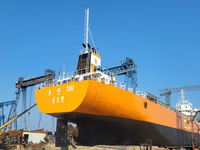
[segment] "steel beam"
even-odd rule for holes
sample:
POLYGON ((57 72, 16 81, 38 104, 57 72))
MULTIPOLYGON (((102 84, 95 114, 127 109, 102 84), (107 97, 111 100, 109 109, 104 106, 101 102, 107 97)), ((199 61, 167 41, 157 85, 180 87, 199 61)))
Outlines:
MULTIPOLYGON (((12 109, 12 107, 15 101, 13 99, 12 101, 8 101, 2 102, 0 104, 1 110, 2 108, 1 116, 0 125, 2 121, 3 124, 5 124, 5 120, 4 107, 5 106, 11 105, 10 112, 12 109)), ((9 115, 8 118, 9 120, 9 115)))
POLYGON ((197 136, 199 135, 200 129, 198 125, 195 121, 196 116, 199 114, 200 114, 200 110, 199 109, 191 119, 192 127, 192 140, 193 144, 192 142, 193 148, 193 150, 195 150, 195 148, 200 148, 200 143, 198 141, 198 137, 197 136), (193 128, 194 124, 196 124, 197 129, 198 128, 196 133, 194 133, 194 126, 193 128))
POLYGON ((169 92, 173 93, 177 93, 181 92, 182 89, 184 92, 187 91, 191 91, 200 90, 200 85, 190 85, 192 86, 187 86, 172 88, 170 88, 159 90, 159 94, 161 95, 166 93, 169 92))
MULTIPOLYGON (((16 82, 15 87, 17 88, 16 97, 15 104, 14 102, 12 111, 9 116, 9 119, 11 119, 15 117, 17 113, 16 111, 17 109, 17 105, 19 100, 20 92, 22 89, 23 99, 23 110, 26 110, 26 92, 27 92, 26 88, 32 86, 34 86, 41 83, 48 83, 46 82, 52 83, 54 81, 55 77, 55 71, 51 70, 52 69, 47 69, 46 71, 45 69, 45 74, 44 76, 36 77, 30 77, 27 79, 26 79, 22 77, 21 76, 18 80, 18 82, 16 82)), ((26 124, 26 113, 24 116, 24 129, 28 128, 27 127, 26 124)), ((15 122, 15 129, 17 129, 17 123, 15 120, 14 124, 15 122)), ((12 127, 12 122, 9 127, 10 130, 12 127)))
POLYGON ((127 91, 129 87, 132 87, 134 92, 135 93, 137 86, 137 70, 136 72, 137 67, 136 64, 134 64, 133 60, 128 58, 127 56, 126 59, 126 60, 121 62, 121 64, 116 64, 118 65, 108 68, 106 68, 103 70, 105 74, 111 75, 112 73, 115 76, 121 75, 125 75, 125 82, 126 86, 125 88, 127 91))
POLYGON ((178 93, 182 91, 183 90, 184 92, 189 91, 191 91, 200 90, 200 85, 194 85, 190 86, 186 86, 173 88, 169 88, 160 90, 159 91, 160 96, 165 96, 165 103, 170 106, 171 106, 171 93, 178 93))
MULTIPOLYGON (((7 122, 15 117, 17 113, 17 105, 19 100, 21 88, 18 88, 16 92, 15 91, 16 97, 16 99, 14 103, 12 108, 12 112, 10 114, 7 122)), ((14 121, 15 125, 15 129, 17 129, 17 120, 14 121)), ((12 124, 11 122, 8 128, 11 130, 12 126, 12 124)))
MULTIPOLYGON (((25 87, 26 88, 22 88, 23 102, 22 106, 23 104, 23 110, 21 111, 25 111, 26 109, 26 104, 27 106, 26 102, 27 88, 25 87)), ((26 118, 27 116, 25 112, 24 117, 24 130, 27 130, 27 123, 26 118)))

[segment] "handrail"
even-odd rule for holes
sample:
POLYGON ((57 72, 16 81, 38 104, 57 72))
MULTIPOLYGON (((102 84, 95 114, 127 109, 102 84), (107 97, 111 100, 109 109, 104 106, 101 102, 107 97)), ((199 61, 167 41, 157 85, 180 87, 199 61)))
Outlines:
MULTIPOLYGON (((54 85, 58 84, 58 82, 60 82, 59 84, 65 84, 61 82, 60 81, 68 80, 66 79, 72 79, 72 78, 81 76, 86 75, 92 75, 98 73, 98 72, 103 73, 104 73, 102 66, 100 70, 96 70, 95 72, 90 72, 91 67, 89 68, 87 68, 74 71, 66 73, 64 71, 62 75, 60 74, 59 78, 56 81, 55 79, 55 83, 54 85)), ((176 109, 172 107, 157 99, 155 102, 156 103, 159 105, 164 107, 180 115, 185 117, 186 118, 190 119, 190 116, 188 116, 184 114, 176 109)), ((125 83, 115 80, 114 79, 112 85, 119 88, 126 90, 126 86, 127 86, 125 83)), ((146 98, 145 92, 139 91, 141 90, 136 89, 136 94, 141 96, 145 98, 146 98)), ((134 93, 134 92, 133 88, 135 87, 128 86, 127 91, 134 93)), ((44 88, 46 84, 47 86, 51 85, 47 83, 44 85, 42 85, 38 88, 44 88)), ((109 75, 111 77, 112 77, 112 73, 111 72, 106 75, 109 75)), ((101 82, 100 80, 96 80, 97 82, 101 82)), ((90 80, 88 79, 87 79, 85 80, 90 80)))

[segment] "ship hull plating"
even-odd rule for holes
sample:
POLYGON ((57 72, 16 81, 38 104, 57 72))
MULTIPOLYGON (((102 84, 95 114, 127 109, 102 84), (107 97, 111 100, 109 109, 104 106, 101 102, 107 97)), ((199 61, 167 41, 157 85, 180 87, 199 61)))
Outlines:
MULTIPOLYGON (((152 123, 142 121, 113 117, 108 117, 95 115, 91 115, 75 113, 70 113, 61 117, 63 118, 67 118, 69 121, 76 122, 79 130, 79 134, 76 139, 79 144, 84 145, 138 145, 141 143, 146 143, 146 139, 151 139, 153 145, 162 146, 173 146, 188 147, 192 145, 192 136, 191 132, 189 132, 160 125, 152 123)), ((199 138, 200 140, 200 135, 199 138)))
MULTIPOLYGON (((84 145, 92 145, 101 144, 118 145, 126 144, 137 145, 141 143, 145 143, 147 139, 152 139, 153 145, 162 146, 192 146, 192 124, 190 119, 176 112, 171 110, 171 108, 167 108, 133 93, 124 90, 111 85, 108 85, 91 80, 87 80, 85 81, 73 82, 40 89, 35 91, 36 102, 38 107, 42 112, 53 116, 59 119, 73 122, 78 125, 79 135, 77 141, 84 145)), ((197 126, 194 125, 194 131, 196 134, 199 125, 197 126)))

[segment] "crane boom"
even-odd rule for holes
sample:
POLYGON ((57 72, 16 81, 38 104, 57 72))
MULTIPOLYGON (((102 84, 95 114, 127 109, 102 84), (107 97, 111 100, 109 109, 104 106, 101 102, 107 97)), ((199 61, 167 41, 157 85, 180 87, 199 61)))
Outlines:
POLYGON ((171 106, 171 93, 178 93, 182 91, 183 90, 184 92, 189 91, 193 91, 200 90, 200 85, 189 85, 191 86, 187 86, 172 88, 163 89, 159 90, 160 97, 161 96, 165 96, 165 102, 167 105, 171 106))
MULTIPOLYGON (((26 99, 27 87, 35 86, 35 85, 43 83, 50 84, 54 82, 55 76, 55 71, 51 70, 52 69, 47 69, 46 71, 45 69, 45 74, 44 76, 36 77, 30 77, 27 79, 23 77, 21 77, 17 80, 19 81, 15 83, 15 87, 17 88, 16 97, 15 103, 13 104, 13 108, 11 113, 10 115, 10 119, 14 118, 16 115, 17 104, 18 104, 20 92, 22 89, 23 101, 23 111, 27 110, 26 109, 26 99)), ((26 113, 24 116, 24 129, 26 129, 26 113)), ((12 125, 12 123, 11 123, 9 128, 11 129, 12 125)), ((17 128, 17 125, 15 125, 15 128, 17 128)))
POLYGON ((177 93, 181 92, 181 90, 187 91, 191 91, 200 90, 200 85, 193 85, 191 86, 187 86, 172 88, 170 88, 159 90, 159 93, 162 97, 162 94, 165 94, 166 92, 177 93))

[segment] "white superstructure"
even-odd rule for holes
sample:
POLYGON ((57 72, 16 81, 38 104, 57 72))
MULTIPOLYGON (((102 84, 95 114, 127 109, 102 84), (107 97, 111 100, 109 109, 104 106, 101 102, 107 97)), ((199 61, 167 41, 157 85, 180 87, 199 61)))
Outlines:
POLYGON ((188 101, 190 100, 185 100, 184 91, 185 90, 181 90, 181 100, 179 100, 179 101, 176 105, 176 109, 180 112, 188 116, 194 116, 195 115, 198 110, 199 112, 199 109, 195 108, 194 110, 192 104, 188 101))

